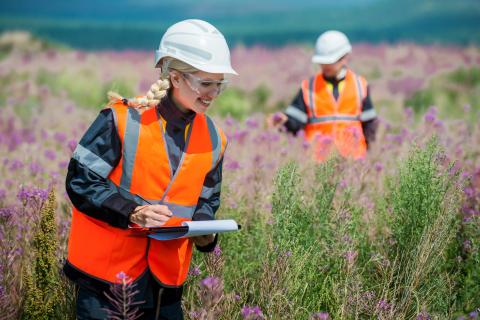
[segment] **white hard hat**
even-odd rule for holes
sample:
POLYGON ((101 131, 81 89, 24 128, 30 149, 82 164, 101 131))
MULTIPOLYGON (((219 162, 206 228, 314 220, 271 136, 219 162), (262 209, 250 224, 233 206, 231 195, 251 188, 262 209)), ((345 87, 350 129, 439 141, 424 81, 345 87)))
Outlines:
POLYGON ((182 61, 194 67, 199 70, 211 73, 219 73, 238 74, 232 67, 230 59, 230 52, 226 41, 223 35, 211 24, 202 20, 194 19, 190 19, 181 21, 169 27, 161 39, 159 47, 155 54, 155 64, 157 68, 162 67, 159 63, 163 57, 172 57, 182 61))
POLYGON ((348 53, 352 51, 351 45, 348 39, 344 33, 335 30, 331 30, 323 33, 319 36, 316 42, 315 48, 315 52, 312 58, 312 63, 325 64, 333 64, 339 60, 348 53))

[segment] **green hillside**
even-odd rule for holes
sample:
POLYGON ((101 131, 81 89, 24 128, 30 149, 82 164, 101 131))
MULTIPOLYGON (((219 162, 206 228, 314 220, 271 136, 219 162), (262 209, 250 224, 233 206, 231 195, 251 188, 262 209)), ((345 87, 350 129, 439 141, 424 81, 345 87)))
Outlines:
POLYGON ((480 43, 480 5, 478 1, 472 0, 449 1, 445 0, 402 1, 384 0, 366 0, 360 1, 344 0, 333 3, 325 1, 255 1, 247 0, 243 2, 211 0, 199 2, 184 0, 170 3, 141 0, 134 3, 123 0, 112 2, 108 1, 74 0, 65 3, 55 0, 49 1, 47 5, 31 0, 18 1, 6 0, 0 3, 0 31, 15 29, 26 29, 39 36, 73 46, 87 49, 110 48, 143 48, 150 49, 152 45, 151 39, 159 39, 166 28, 174 22, 182 19, 195 17, 210 21, 221 29, 231 43, 251 45, 260 43, 271 46, 277 46, 289 43, 313 43, 319 33, 327 29, 340 29, 347 33, 353 42, 410 42, 466 45, 480 43))

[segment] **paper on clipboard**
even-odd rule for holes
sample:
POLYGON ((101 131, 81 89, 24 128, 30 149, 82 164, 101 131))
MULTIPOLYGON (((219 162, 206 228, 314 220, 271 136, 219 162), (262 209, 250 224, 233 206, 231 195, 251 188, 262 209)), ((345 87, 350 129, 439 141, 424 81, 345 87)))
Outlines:
POLYGON ((151 238, 158 240, 169 240, 181 238, 198 236, 210 234, 236 231, 240 229, 240 226, 233 220, 209 220, 207 221, 186 221, 182 222, 180 226, 176 226, 162 227, 153 229, 151 234, 147 235, 151 238))

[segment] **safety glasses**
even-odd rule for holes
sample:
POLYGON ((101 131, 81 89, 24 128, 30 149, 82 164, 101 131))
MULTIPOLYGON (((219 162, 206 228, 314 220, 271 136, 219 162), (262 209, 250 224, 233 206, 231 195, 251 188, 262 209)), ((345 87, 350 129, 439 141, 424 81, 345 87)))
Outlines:
POLYGON ((228 80, 210 80, 201 78, 194 75, 190 73, 182 73, 183 78, 185 79, 190 88, 200 96, 210 93, 215 90, 217 95, 224 91, 228 84, 228 80))

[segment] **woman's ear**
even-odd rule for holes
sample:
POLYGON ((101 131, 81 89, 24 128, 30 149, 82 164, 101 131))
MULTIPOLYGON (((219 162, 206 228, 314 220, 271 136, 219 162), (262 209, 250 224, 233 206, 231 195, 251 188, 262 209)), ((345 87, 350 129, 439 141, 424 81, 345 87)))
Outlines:
POLYGON ((170 74, 170 81, 173 87, 175 88, 179 88, 180 84, 180 80, 181 76, 179 72, 171 71, 170 74))

